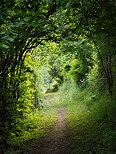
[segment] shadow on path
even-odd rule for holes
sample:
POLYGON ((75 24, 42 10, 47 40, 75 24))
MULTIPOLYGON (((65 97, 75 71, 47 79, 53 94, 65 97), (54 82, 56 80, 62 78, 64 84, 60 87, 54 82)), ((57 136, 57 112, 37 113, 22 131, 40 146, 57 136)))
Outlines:
POLYGON ((32 150, 24 153, 27 154, 25 153, 32 154, 66 154, 68 153, 67 144, 67 135, 66 124, 67 126, 66 117, 66 108, 64 107, 60 107, 58 110, 58 114, 57 121, 56 121, 54 126, 51 127, 47 136, 42 138, 40 142, 38 143, 40 145, 37 145, 37 141, 35 142, 36 146, 32 148, 32 150))

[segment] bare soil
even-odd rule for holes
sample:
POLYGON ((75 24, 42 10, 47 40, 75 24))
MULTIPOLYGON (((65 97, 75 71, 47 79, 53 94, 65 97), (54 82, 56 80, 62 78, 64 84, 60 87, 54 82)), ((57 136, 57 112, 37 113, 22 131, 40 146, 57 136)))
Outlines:
POLYGON ((57 121, 56 121, 54 126, 51 127, 47 136, 42 138, 40 141, 36 140, 34 142, 30 144, 30 150, 26 152, 25 150, 24 154, 53 154, 67 154, 69 153, 67 143, 68 145, 67 138, 67 132, 66 125, 67 127, 66 114, 66 109, 65 107, 61 107, 57 110, 59 111, 58 114, 57 121))

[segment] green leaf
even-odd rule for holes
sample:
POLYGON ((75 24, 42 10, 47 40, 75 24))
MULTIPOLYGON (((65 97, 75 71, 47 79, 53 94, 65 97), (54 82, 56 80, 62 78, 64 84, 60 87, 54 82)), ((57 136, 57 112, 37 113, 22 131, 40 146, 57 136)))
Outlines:
POLYGON ((37 22, 33 22, 32 24, 31 22, 31 26, 36 27, 38 27, 38 23, 37 22))
POLYGON ((6 44, 3 44, 2 46, 3 48, 8 49, 10 47, 6 44))
POLYGON ((10 37, 8 38, 7 39, 7 40, 12 42, 13 40, 14 42, 14 39, 10 37))
POLYGON ((1 31, 0 34, 7 34, 3 31, 1 31))

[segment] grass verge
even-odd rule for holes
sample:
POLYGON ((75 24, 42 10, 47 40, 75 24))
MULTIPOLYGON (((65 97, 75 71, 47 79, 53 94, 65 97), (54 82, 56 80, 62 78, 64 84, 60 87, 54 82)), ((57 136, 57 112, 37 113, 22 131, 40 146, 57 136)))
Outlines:
POLYGON ((9 137, 9 141, 10 148, 4 153, 7 154, 16 154, 22 152, 20 151, 25 151, 26 147, 27 149, 26 144, 29 141, 33 141, 37 139, 39 142, 39 139, 47 134, 47 132, 48 128, 52 126, 56 120, 58 111, 57 110, 52 104, 54 104, 54 103, 51 96, 50 95, 46 96, 49 97, 49 105, 46 103, 48 103, 46 99, 45 101, 44 108, 41 110, 35 110, 34 112, 30 113, 29 112, 28 118, 24 119, 24 122, 22 119, 19 126, 19 132, 17 132, 17 135, 13 134, 12 132, 11 137, 10 139, 9 137))
MULTIPOLYGON (((103 98, 98 98, 89 93, 87 89, 80 91, 78 88, 76 92, 77 95, 73 97, 73 95, 71 100, 67 102, 68 98, 64 101, 64 105, 66 102, 67 106, 67 117, 68 123, 69 141, 69 145, 72 149, 70 153, 73 154, 81 153, 82 154, 112 154, 116 153, 116 142, 115 144, 116 136, 116 123, 115 119, 116 113, 116 106, 112 100, 107 96, 101 97, 103 98)), ((70 94, 66 95, 69 96, 70 94)))

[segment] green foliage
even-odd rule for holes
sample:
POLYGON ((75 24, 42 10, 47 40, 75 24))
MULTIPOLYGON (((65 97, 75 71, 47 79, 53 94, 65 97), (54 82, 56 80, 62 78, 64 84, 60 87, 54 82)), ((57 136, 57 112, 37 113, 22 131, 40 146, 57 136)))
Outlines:
POLYGON ((92 93, 87 91, 89 89, 81 90, 79 88, 75 88, 74 84, 69 84, 70 89, 65 90, 65 95, 62 95, 63 103, 61 103, 67 107, 67 116, 69 133, 71 136, 69 140, 70 140, 70 145, 74 150, 71 152, 75 153, 79 152, 80 153, 88 153, 90 152, 95 153, 93 152, 100 153, 112 153, 116 151, 115 146, 115 138, 116 138, 114 126, 116 122, 114 119, 115 115, 111 113, 116 109, 115 105, 112 101, 109 96, 105 95, 101 98, 100 99, 92 93), (77 148, 77 144, 79 145, 77 148), (110 108, 109 106, 110 103, 110 108))
POLYGON ((71 41, 65 40, 62 45, 61 48, 62 51, 63 49, 64 55, 66 55, 68 58, 65 60, 67 60, 65 65, 64 66, 63 70, 64 78, 67 79, 71 79, 75 81, 78 85, 82 84, 84 81, 86 84, 86 75, 90 70, 91 66, 92 68, 93 63, 92 54, 94 53, 94 49, 92 47, 84 38, 81 37, 77 40, 79 41, 73 41, 75 42, 71 41), (70 59, 67 59, 69 58, 70 56, 70 59))
MULTIPOLYGON (((32 111, 28 112, 28 110, 25 114, 23 111, 24 116, 23 114, 22 120, 21 118, 17 118, 17 131, 15 130, 17 132, 13 132, 10 134, 10 138, 8 138, 8 142, 9 142, 11 148, 7 148, 9 149, 5 152, 7 153, 12 152, 12 153, 21 152, 26 149, 26 143, 30 140, 37 139, 35 138, 39 139, 47 134, 48 128, 53 125, 56 120, 57 116, 57 110, 53 105, 55 101, 56 100, 51 100, 50 96, 48 95, 47 95, 45 100, 44 101, 44 109, 42 110, 35 109, 32 113, 32 111), (49 101, 48 101, 47 97, 49 97, 49 101), (49 103, 49 106, 48 104, 49 103)), ((26 111, 25 109, 24 111, 26 111)))
MULTIPOLYGON (((88 102, 86 103, 91 109, 91 117, 94 117, 97 123, 102 120, 106 111, 105 104, 102 104, 105 100, 99 101, 98 96, 104 95, 107 88, 111 97, 115 97, 115 90, 116 92, 115 81, 116 76, 115 73, 115 39, 116 35, 114 33, 116 29, 115 24, 116 19, 115 16, 116 10, 114 1, 97 0, 85 1, 75 1, 77 0, 70 1, 68 0, 53 2, 53 0, 31 1, 26 1, 10 0, 9 2, 3 1, 0 2, 1 16, 0 31, 0 87, 1 96, 0 107, 2 126, 2 138, 4 142, 3 150, 9 146, 8 140, 10 136, 20 136, 24 133, 25 138, 29 138, 29 132, 30 127, 35 128, 36 124, 30 122, 31 116, 35 109, 39 109, 43 107, 43 96, 41 92, 44 88, 44 92, 48 89, 49 92, 57 91, 63 83, 67 82, 71 83, 66 87, 64 85, 64 89, 71 89, 70 96, 70 102, 72 98, 76 100, 77 96, 76 92, 77 90, 76 85, 81 86, 79 87, 89 86, 89 90, 93 93, 91 96, 87 95, 86 99, 84 98, 83 102, 88 102), (102 105, 102 107, 93 105, 97 102, 102 105), (97 52, 97 57, 93 58, 94 52, 97 52), (70 88, 73 83, 75 88, 70 88), (37 47, 37 50, 32 49, 37 47), (21 121, 26 121, 26 124, 21 121), (21 128, 25 125, 24 129, 21 128), (101 112, 101 117, 100 115, 99 111, 101 112)), ((116 134, 112 131, 107 134, 116 134)), ((97 130, 97 125, 95 125, 94 129, 97 130)), ((107 111, 107 115, 112 112, 107 111)), ((106 139, 104 139, 104 143, 107 143, 106 139)), ((82 106, 86 111, 86 107, 82 106)), ((103 127, 104 129, 105 122, 104 121, 103 127)), ((89 123, 92 120, 88 119, 89 123)), ((106 134, 103 136, 106 138, 106 134)))
MULTIPOLYGON (((46 109, 46 111, 40 111, 36 110, 32 113, 28 114, 28 116, 26 115, 27 118, 23 119, 23 121, 21 120, 18 126, 19 134, 20 135, 17 135, 13 133, 11 135, 11 139, 10 137, 9 141, 13 146, 18 146, 22 145, 25 141, 31 140, 29 139, 39 138, 43 136, 45 136, 47 128, 51 126, 51 124, 52 126, 55 120, 56 120, 56 116, 57 112, 56 111, 52 109, 53 110, 49 109, 46 109), (21 133, 22 131, 22 135, 21 133)), ((18 134, 18 131, 17 132, 18 134)))
POLYGON ((58 84, 56 83, 55 83, 51 85, 50 89, 48 88, 46 92, 47 93, 53 92, 57 92, 59 87, 58 88, 58 84))
POLYGON ((73 79, 74 79, 75 82, 79 84, 79 83, 83 82, 83 80, 85 76, 85 75, 87 72, 87 66, 82 64, 82 61, 77 61, 79 60, 75 59, 72 61, 72 66, 70 71, 70 75, 71 74, 73 79))
POLYGON ((63 62, 62 57, 60 51, 59 45, 57 43, 49 41, 50 42, 44 42, 44 45, 40 45, 36 50, 36 52, 39 52, 39 57, 42 68, 42 73, 47 75, 43 75, 44 79, 44 83, 46 83, 46 85, 44 85, 48 90, 46 91, 52 92, 58 90, 58 88, 61 84, 62 86, 63 81, 62 68, 62 64, 63 62), (46 82, 47 80, 47 84, 46 82))
POLYGON ((115 137, 116 138, 115 128, 116 120, 115 122, 116 110, 116 106, 115 104, 108 95, 105 95, 99 98, 99 96, 93 94, 89 89, 85 89, 83 90, 78 88, 76 84, 73 82, 69 82, 69 80, 66 84, 65 82, 61 88, 60 86, 60 90, 56 93, 47 94, 46 98, 48 98, 50 104, 55 108, 62 106, 66 107, 67 111, 67 115, 68 125, 67 124, 68 132, 68 137, 69 145, 67 145, 71 147, 71 152, 76 154, 77 153, 108 153, 115 153, 116 151, 115 137))
POLYGON ((100 86, 100 81, 98 67, 98 62, 96 58, 96 55, 93 56, 94 62, 94 64, 92 68, 88 74, 86 74, 87 78, 87 84, 91 92, 94 92, 94 94, 97 94, 99 90, 100 86))
MULTIPOLYGON (((112 70, 114 64, 114 60, 115 54, 114 55, 115 46, 114 48, 116 34, 114 32, 116 28, 114 23, 116 22, 116 18, 114 18, 116 11, 115 6, 115 2, 109 1, 106 2, 105 0, 101 1, 100 0, 94 1, 96 0, 86 1, 70 1, 70 2, 66 0, 62 3, 63 7, 65 4, 65 10, 61 9, 60 12, 57 12, 56 18, 59 22, 56 20, 53 21, 57 23, 57 30, 59 33, 59 35, 61 35, 69 41, 68 43, 65 43, 65 47, 63 51, 67 52, 67 47, 68 45, 68 53, 70 49, 70 51, 73 52, 76 45, 73 45, 71 49, 71 45, 66 44, 71 44, 70 41, 74 41, 73 42, 78 40, 79 36, 84 36, 88 40, 94 45, 94 49, 96 49, 98 59, 99 63, 98 68, 99 73, 100 85, 109 91, 109 94, 112 96, 115 92, 114 88, 115 89, 113 81, 115 81, 115 75, 114 70, 112 70), (63 22, 60 21, 58 17, 61 16, 64 18, 63 22)), ((82 46, 79 45, 77 52, 79 50, 82 52, 79 52, 84 59, 83 53, 82 50, 80 50, 82 46)), ((83 50, 85 52, 87 51, 83 50)), ((85 49, 86 47, 83 48, 85 49)))
MULTIPOLYGON (((36 1, 37 2, 17 1, 18 0, 10 2, 2 1, 0 3, 1 15, 0 22, 1 20, 0 27, 1 30, 0 35, 1 40, 0 41, 0 88, 3 89, 1 96, 1 100, 0 104, 1 110, 0 110, 2 117, 0 117, 2 122, 2 126, 1 126, 3 133, 2 139, 4 143, 2 143, 2 149, 3 149, 2 153, 4 153, 4 150, 9 146, 8 139, 11 133, 17 133, 18 129, 18 125, 20 125, 20 119, 27 118, 27 114, 32 111, 35 107, 39 108, 39 100, 41 103, 41 98, 40 90, 37 77, 34 68, 29 66, 31 65, 29 63, 34 64, 31 60, 26 57, 26 54, 29 52, 44 40, 49 39, 51 40, 51 28, 53 28, 52 23, 49 19, 50 16, 54 14, 56 5, 54 2, 48 1, 40 1, 42 2, 36 1), (25 61, 25 57, 29 61, 27 65, 25 61), (35 80, 37 81, 35 85, 35 80)), ((20 135, 20 133, 17 134, 20 135)))
POLYGON ((79 85, 86 81, 86 75, 89 71, 93 64, 92 55, 94 51, 94 50, 90 44, 81 37, 80 36, 79 40, 74 42, 72 41, 64 40, 59 46, 57 43, 51 42, 44 42, 44 46, 42 45, 41 44, 37 50, 38 50, 40 54, 40 59, 43 59, 43 64, 44 66, 45 64, 48 69, 49 74, 48 78, 50 82, 49 84, 48 91, 54 92, 52 85, 56 82, 55 86, 58 90, 57 86, 61 86, 64 81, 67 80, 73 80, 79 85), (49 50, 49 55, 48 53, 49 50))

